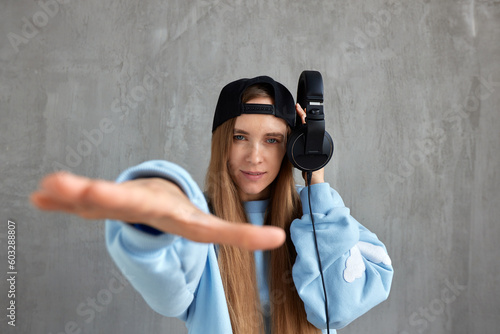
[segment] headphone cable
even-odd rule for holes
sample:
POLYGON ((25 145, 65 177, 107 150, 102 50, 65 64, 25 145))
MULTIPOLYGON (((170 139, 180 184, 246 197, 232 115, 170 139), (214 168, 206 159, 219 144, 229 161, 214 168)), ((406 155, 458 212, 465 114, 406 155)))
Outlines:
POLYGON ((326 289, 322 266, 318 245, 315 226, 311 203, 311 193, 310 189, 312 177, 312 172, 307 170, 307 186, 309 187, 308 192, 308 199, 311 219, 313 230, 315 246, 317 256, 318 260, 323 289, 325 301, 325 311, 326 317, 327 333, 330 334, 329 327, 329 322, 328 303, 326 289))

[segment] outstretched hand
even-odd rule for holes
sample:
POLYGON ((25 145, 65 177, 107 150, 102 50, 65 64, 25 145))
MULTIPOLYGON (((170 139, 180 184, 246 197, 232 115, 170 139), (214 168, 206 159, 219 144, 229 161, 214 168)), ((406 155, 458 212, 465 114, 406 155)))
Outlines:
POLYGON ((277 248, 285 241, 285 233, 281 228, 270 226, 263 227, 225 221, 213 215, 205 213, 193 205, 181 189, 172 182, 159 178, 138 179, 120 183, 91 179, 64 172, 59 172, 46 176, 40 183, 39 189, 31 194, 31 202, 41 210, 60 211, 80 216, 87 219, 112 219, 135 223, 143 223, 164 232, 178 235, 197 242, 232 245, 251 250, 277 248))

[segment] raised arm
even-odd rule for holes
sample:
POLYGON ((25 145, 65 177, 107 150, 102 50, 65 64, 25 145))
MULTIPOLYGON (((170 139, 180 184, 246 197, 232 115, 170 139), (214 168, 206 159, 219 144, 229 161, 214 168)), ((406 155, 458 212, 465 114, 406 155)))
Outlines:
POLYGON ((340 195, 326 183, 319 183, 302 189, 300 193, 303 206, 303 217, 294 221, 291 227, 291 236, 298 254, 293 270, 294 283, 301 298, 304 302, 309 321, 319 328, 326 328, 326 321, 323 291, 317 258, 315 253, 311 215, 308 204, 308 192, 311 191, 312 210, 314 217, 328 300, 330 327, 338 329, 343 327, 387 298, 390 290, 393 274, 393 268, 385 247, 375 234, 369 231, 352 217, 349 209, 345 207, 340 195))

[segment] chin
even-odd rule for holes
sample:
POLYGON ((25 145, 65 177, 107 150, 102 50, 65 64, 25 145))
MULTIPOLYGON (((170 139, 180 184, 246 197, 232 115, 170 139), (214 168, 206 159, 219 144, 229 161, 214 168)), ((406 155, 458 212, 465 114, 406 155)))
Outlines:
POLYGON ((263 193, 264 189, 260 190, 244 190, 244 191, 246 195, 255 197, 261 195, 263 193))
POLYGON ((254 187, 256 186, 250 187, 239 187, 238 185, 238 191, 242 197, 243 196, 245 197, 241 198, 246 201, 248 201, 248 199, 246 200, 243 198, 251 198, 260 197, 260 195, 264 192, 266 188, 264 187, 254 187))

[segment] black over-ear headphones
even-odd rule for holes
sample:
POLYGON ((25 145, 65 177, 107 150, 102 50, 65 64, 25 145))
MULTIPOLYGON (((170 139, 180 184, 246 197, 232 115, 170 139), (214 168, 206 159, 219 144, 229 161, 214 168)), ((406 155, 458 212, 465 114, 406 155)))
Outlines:
POLYGON ((287 155, 293 166, 302 171, 309 172, 318 170, 324 167, 330 160, 333 154, 334 146, 332 138, 325 130, 325 126, 323 106, 323 83, 321 74, 317 71, 306 70, 302 72, 299 78, 297 94, 297 101, 302 108, 306 110, 306 124, 296 124, 287 142, 287 155))
MULTIPOLYGON (((287 155, 293 166, 306 173, 307 177, 306 185, 311 185, 312 177, 313 172, 322 168, 328 163, 333 154, 334 147, 332 138, 325 130, 325 125, 323 107, 323 84, 321 74, 317 71, 306 71, 301 72, 298 84, 297 101, 301 107, 306 109, 306 124, 303 125, 296 122, 295 127, 287 143, 287 155)), ((327 293, 327 289, 323 273, 322 263, 318 246, 314 217, 311 204, 311 193, 309 189, 308 196, 309 209, 313 231, 315 248, 319 266, 325 301, 325 313, 326 317, 327 333, 330 333, 329 328, 329 317, 327 293)))

